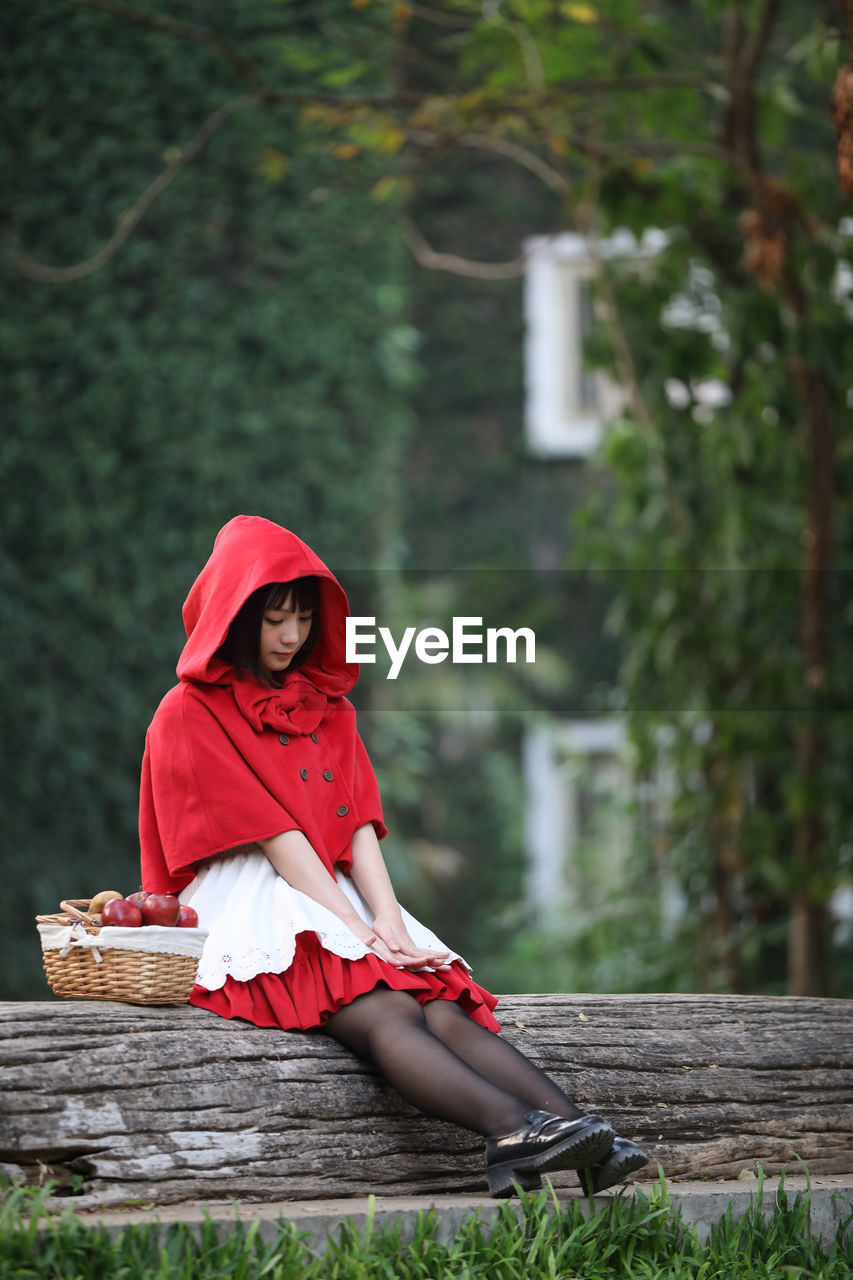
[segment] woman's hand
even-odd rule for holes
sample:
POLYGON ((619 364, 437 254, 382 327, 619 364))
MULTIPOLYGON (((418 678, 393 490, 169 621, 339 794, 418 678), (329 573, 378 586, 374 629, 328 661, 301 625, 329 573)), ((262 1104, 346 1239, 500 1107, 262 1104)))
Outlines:
POLYGON ((400 910, 396 908, 377 915, 373 922, 373 932, 376 938, 371 948, 383 958, 398 966, 413 969, 428 968, 441 969, 449 966, 450 952, 419 947, 415 944, 404 924, 400 910))
POLYGON ((418 969, 429 968, 440 970, 449 967, 450 952, 417 947, 406 929, 382 855, 373 825, 368 823, 356 830, 352 839, 352 862, 351 877, 374 914, 372 933, 369 940, 356 929, 357 936, 367 943, 380 958, 400 968, 418 969))
POLYGON ((449 966, 449 952, 420 948, 414 943, 404 925, 399 912, 392 911, 381 917, 377 917, 372 928, 362 921, 350 922, 349 927, 362 943, 381 959, 397 967, 417 970, 425 968, 440 970, 449 966))

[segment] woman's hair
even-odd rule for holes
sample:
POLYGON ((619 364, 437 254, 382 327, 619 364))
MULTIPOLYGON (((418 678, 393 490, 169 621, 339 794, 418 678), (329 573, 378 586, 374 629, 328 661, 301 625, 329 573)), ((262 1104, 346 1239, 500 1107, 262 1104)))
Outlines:
POLYGON ((321 594, 319 580, 313 576, 306 576, 288 582, 267 584, 256 590, 244 603, 232 622, 225 640, 218 651, 219 656, 264 684, 275 687, 278 683, 262 665, 260 659, 260 643, 262 620, 265 612, 281 609, 290 597, 294 608, 301 613, 312 612, 312 625, 309 635, 288 666, 288 670, 297 669, 305 663, 315 645, 319 632, 321 594))

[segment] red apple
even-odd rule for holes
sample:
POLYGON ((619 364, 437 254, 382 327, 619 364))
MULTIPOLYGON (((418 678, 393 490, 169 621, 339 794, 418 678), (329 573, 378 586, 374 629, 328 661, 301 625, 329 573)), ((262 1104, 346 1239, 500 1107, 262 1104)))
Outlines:
POLYGON ((198 915, 195 909, 187 905, 181 904, 180 909, 179 926, 184 927, 198 927, 198 915))
POLYGON ((140 906, 144 925, 177 926, 180 916, 180 904, 176 896, 169 894, 150 894, 140 906))
POLYGON ((140 907, 142 903, 151 895, 148 891, 141 890, 127 896, 127 901, 131 902, 140 907))
POLYGON ((140 927, 143 922, 142 912, 138 906, 126 899, 119 898, 111 900, 105 904, 101 914, 102 924, 106 926, 129 927, 140 927))

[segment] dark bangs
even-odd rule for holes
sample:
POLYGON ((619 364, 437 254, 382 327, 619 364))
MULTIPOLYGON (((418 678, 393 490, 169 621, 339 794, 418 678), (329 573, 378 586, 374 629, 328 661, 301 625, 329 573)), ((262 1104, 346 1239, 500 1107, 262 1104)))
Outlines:
POLYGON ((314 647, 319 634, 320 620, 321 591, 319 579, 312 575, 284 583, 266 584, 254 592, 245 602, 232 622, 225 640, 217 654, 237 669, 250 675, 261 683, 274 687, 280 682, 273 681, 260 661, 260 639, 263 616, 267 611, 279 609, 291 598, 299 613, 313 612, 312 626, 307 640, 289 665, 288 670, 297 669, 305 663, 314 647))
POLYGON ((291 596, 296 609, 301 613, 313 612, 318 613, 320 608, 321 596, 319 581, 315 576, 299 578, 290 582, 270 584, 266 589, 268 595, 263 599, 262 611, 281 609, 291 596))

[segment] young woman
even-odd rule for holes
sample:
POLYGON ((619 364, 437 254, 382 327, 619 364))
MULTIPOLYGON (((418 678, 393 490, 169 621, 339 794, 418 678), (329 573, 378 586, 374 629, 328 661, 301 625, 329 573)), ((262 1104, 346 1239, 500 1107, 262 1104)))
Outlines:
POLYGON ((377 785, 346 695, 358 679, 358 665, 345 662, 346 595, 329 570, 296 535, 262 518, 237 516, 223 528, 182 610, 188 639, 177 667, 179 682, 164 698, 148 731, 142 774, 140 829, 143 886, 150 891, 180 893, 209 932, 191 1002, 218 1014, 285 1029, 318 1028, 369 1061, 418 1109, 482 1133, 489 1190, 497 1197, 538 1186, 540 1170, 582 1169, 593 1190, 612 1185, 647 1162, 644 1151, 616 1135, 601 1117, 584 1114, 554 1082, 497 1034, 496 999, 473 981, 463 960, 398 905, 378 843, 385 833, 377 785))

